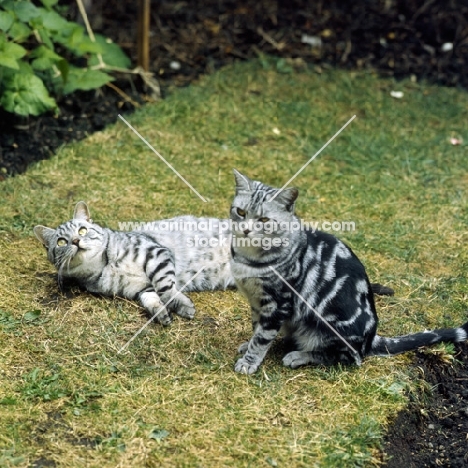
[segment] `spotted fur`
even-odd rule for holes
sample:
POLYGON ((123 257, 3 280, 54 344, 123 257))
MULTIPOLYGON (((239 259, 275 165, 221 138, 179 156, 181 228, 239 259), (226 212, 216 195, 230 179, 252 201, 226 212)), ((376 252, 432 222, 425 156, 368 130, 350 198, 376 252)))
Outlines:
POLYGON ((293 212, 298 193, 297 189, 291 188, 280 190, 252 180, 235 170, 236 192, 231 209, 231 218, 235 227, 232 234, 231 269, 239 290, 248 298, 251 307, 253 335, 249 341, 240 346, 239 352, 243 354, 234 367, 237 372, 251 374, 258 369, 277 334, 282 330, 291 350, 283 357, 283 364, 292 368, 308 364, 360 364, 363 358, 370 355, 393 355, 440 342, 459 342, 467 339, 468 322, 459 328, 434 330, 393 338, 385 338, 376 334, 378 320, 371 286, 363 265, 349 247, 332 235, 318 231, 286 229, 299 220, 293 212), (273 233, 270 226, 277 226, 273 233))

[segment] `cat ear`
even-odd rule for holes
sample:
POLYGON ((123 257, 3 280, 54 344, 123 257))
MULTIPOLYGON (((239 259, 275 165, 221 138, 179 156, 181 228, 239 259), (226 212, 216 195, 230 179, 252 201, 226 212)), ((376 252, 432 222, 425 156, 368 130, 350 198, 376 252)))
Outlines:
POLYGON ((236 194, 240 191, 247 191, 251 190, 250 181, 251 183, 250 179, 235 169, 233 169, 234 174, 236 183, 236 194))
POLYGON ((89 222, 92 222, 89 210, 85 202, 81 201, 77 203, 75 207, 73 219, 83 219, 89 222))
POLYGON ((34 233, 38 240, 47 248, 48 248, 51 240, 56 230, 40 225, 34 227, 34 233))
POLYGON ((292 211, 294 206, 294 204, 299 194, 299 192, 297 188, 287 188, 285 189, 280 191, 278 195, 275 198, 279 203, 283 204, 288 211, 292 211))

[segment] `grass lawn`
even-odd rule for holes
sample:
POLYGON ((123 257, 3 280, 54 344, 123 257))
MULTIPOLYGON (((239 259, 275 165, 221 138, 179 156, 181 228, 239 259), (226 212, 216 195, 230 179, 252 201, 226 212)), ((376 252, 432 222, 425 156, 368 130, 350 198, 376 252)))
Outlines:
MULTIPOLYGON (((468 153, 466 144, 451 145, 450 137, 467 139, 468 95, 461 91, 405 81, 382 80, 369 73, 294 71, 271 59, 228 67, 188 88, 177 90, 162 103, 148 105, 127 119, 208 201, 204 203, 121 121, 79 143, 61 148, 57 155, 0 184, 0 466, 115 467, 336 467, 377 466, 382 458, 379 448, 384 428, 423 384, 418 374, 409 367, 409 356, 367 359, 361 368, 282 368, 280 349, 272 349, 258 373, 250 377, 233 373, 237 346, 250 337, 249 307, 236 291, 190 294, 198 311, 192 322, 177 317, 168 329, 153 323, 121 354, 116 353, 148 319, 139 306, 127 300, 97 297, 74 290, 59 293, 54 269, 31 231, 37 223, 55 227, 71 217, 76 201, 86 200, 96 222, 115 229, 125 221, 147 221, 185 214, 227 217, 234 190, 232 167, 273 186, 282 186, 353 114, 358 117, 291 184, 300 189, 297 211, 306 221, 354 221, 355 231, 334 232, 349 244, 366 265, 370 279, 395 288, 395 297, 377 299, 381 335, 396 335, 428 328, 460 325, 467 320, 468 286, 467 209, 468 153), (389 96, 392 90, 404 92, 402 100, 389 96)), ((449 345, 437 349, 449 354, 449 345)))

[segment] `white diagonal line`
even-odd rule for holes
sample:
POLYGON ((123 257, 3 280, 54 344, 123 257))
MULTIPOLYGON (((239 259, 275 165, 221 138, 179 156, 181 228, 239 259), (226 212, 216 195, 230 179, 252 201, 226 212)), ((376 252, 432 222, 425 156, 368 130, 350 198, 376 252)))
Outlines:
POLYGON ((275 195, 268 200, 270 202, 274 200, 303 170, 330 144, 356 117, 354 114, 350 120, 337 132, 336 132, 334 136, 330 138, 326 144, 310 158, 308 162, 303 165, 296 173, 293 177, 291 177, 275 195))
POLYGON ((359 365, 361 364, 361 359, 357 351, 330 323, 321 316, 315 308, 311 306, 301 294, 284 278, 280 275, 274 267, 270 266, 269 267, 291 290, 291 291, 295 293, 304 303, 309 309, 313 311, 318 318, 341 340, 345 343, 345 344, 351 351, 356 361, 356 364, 359 365))
POLYGON ((204 265, 198 272, 189 279, 175 295, 171 297, 171 299, 160 308, 132 337, 116 354, 121 354, 131 343, 150 323, 158 316, 160 312, 172 302, 187 286, 189 284, 205 269, 204 265))
POLYGON ((157 156, 177 175, 196 195, 204 202, 208 202, 188 181, 168 162, 149 142, 129 123, 122 115, 118 114, 118 117, 138 136, 157 156))

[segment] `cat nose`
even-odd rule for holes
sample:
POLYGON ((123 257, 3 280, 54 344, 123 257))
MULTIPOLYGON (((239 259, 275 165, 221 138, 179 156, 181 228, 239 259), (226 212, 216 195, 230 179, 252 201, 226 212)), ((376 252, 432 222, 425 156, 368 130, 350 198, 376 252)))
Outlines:
POLYGON ((73 239, 72 242, 73 245, 79 246, 79 243, 80 239, 76 238, 77 239, 73 239))
POLYGON ((246 229, 242 232, 246 235, 248 235, 251 231, 252 230, 246 229))

